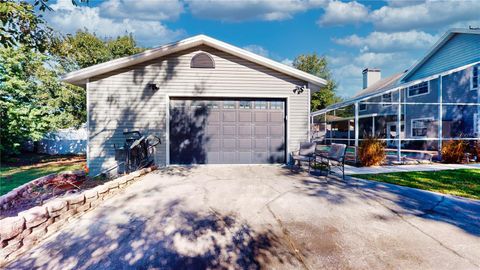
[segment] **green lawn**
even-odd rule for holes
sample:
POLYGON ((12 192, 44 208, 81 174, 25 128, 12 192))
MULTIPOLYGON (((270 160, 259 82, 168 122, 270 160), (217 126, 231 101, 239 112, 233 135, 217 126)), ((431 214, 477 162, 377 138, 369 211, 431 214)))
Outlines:
POLYGON ((480 169, 459 169, 455 170, 451 170, 423 172, 402 172, 396 173, 374 174, 355 175, 355 177, 376 181, 383 182, 405 186, 442 193, 465 197, 467 198, 480 199, 480 169))
MULTIPOLYGON (((40 177, 43 176, 54 173, 58 173, 64 171, 77 170, 82 169, 85 163, 79 160, 71 162, 67 161, 55 162, 47 164, 38 164, 23 166, 18 166, 2 165, 0 168, 0 195, 5 194, 11 190, 25 183, 40 177)), ((52 162, 49 159, 48 162, 52 162)))

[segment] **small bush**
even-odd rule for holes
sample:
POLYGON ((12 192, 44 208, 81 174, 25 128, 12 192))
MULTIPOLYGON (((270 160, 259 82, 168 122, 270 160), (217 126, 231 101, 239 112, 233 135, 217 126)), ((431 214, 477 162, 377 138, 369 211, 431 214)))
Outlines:
POLYGON ((385 142, 380 140, 372 137, 364 139, 360 145, 358 150, 358 154, 359 160, 362 166, 372 166, 381 165, 384 161, 386 156, 385 149, 386 145, 385 142))
POLYGON ((463 160, 468 147, 468 145, 465 141, 457 140, 449 140, 451 141, 444 142, 442 146, 442 158, 443 162, 448 163, 462 163, 463 160))
POLYGON ((478 162, 479 160, 480 162, 480 141, 474 141, 470 143, 469 146, 470 159, 478 162))

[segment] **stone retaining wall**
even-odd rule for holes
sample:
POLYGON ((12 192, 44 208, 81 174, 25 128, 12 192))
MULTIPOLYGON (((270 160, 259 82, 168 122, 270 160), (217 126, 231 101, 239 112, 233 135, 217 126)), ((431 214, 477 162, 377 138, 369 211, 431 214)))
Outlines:
POLYGON ((66 223, 70 222, 86 212, 96 207, 104 200, 121 191, 126 186, 132 183, 141 176, 152 171, 155 168, 146 168, 110 181, 104 184, 83 192, 72 194, 54 199, 41 206, 37 206, 20 213, 17 216, 5 218, 0 221, 0 267, 10 262, 24 252, 32 248, 34 245, 48 236, 56 232, 66 223))

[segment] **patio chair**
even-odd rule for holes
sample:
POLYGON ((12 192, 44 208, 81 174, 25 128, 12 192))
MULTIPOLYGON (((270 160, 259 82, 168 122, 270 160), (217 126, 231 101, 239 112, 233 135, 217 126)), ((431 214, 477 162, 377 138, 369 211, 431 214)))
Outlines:
POLYGON ((294 164, 293 163, 294 167, 296 162, 297 164, 298 162, 299 168, 301 168, 301 162, 308 162, 308 170, 310 173, 311 163, 314 158, 315 151, 316 147, 316 143, 314 142, 302 142, 304 143, 300 143, 300 146, 298 151, 293 151, 291 154, 294 164))
POLYGON ((330 148, 330 150, 326 153, 318 151, 319 150, 315 151, 315 156, 314 160, 315 168, 318 162, 319 163, 326 166, 328 171, 327 176, 331 173, 332 167, 336 167, 341 168, 342 174, 342 179, 345 179, 345 159, 347 146, 344 144, 337 144, 333 143, 330 148))

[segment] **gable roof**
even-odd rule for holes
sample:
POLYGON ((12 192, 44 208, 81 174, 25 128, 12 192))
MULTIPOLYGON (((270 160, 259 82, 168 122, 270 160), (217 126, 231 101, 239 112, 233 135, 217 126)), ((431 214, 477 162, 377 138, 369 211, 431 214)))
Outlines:
POLYGON ((401 81, 404 81, 418 70, 436 53, 454 36, 457 34, 480 34, 480 30, 476 29, 453 28, 446 32, 433 46, 421 60, 417 62, 410 68, 408 70, 405 74, 401 79, 401 81))
POLYGON ((308 82, 321 87, 326 85, 327 81, 321 78, 267 58, 218 40, 204 35, 198 35, 183 40, 147 50, 141 53, 125 57, 120 58, 92 66, 68 73, 63 76, 62 80, 72 84, 81 85, 85 83, 87 79, 101 74, 140 63, 194 47, 201 45, 206 45, 241 58, 269 68, 291 76, 308 82))
POLYGON ((382 79, 370 86, 356 93, 353 97, 354 99, 361 98, 367 96, 371 94, 382 92, 382 91, 390 89, 398 84, 399 80, 402 78, 406 71, 404 72, 397 73, 389 77, 382 79))

